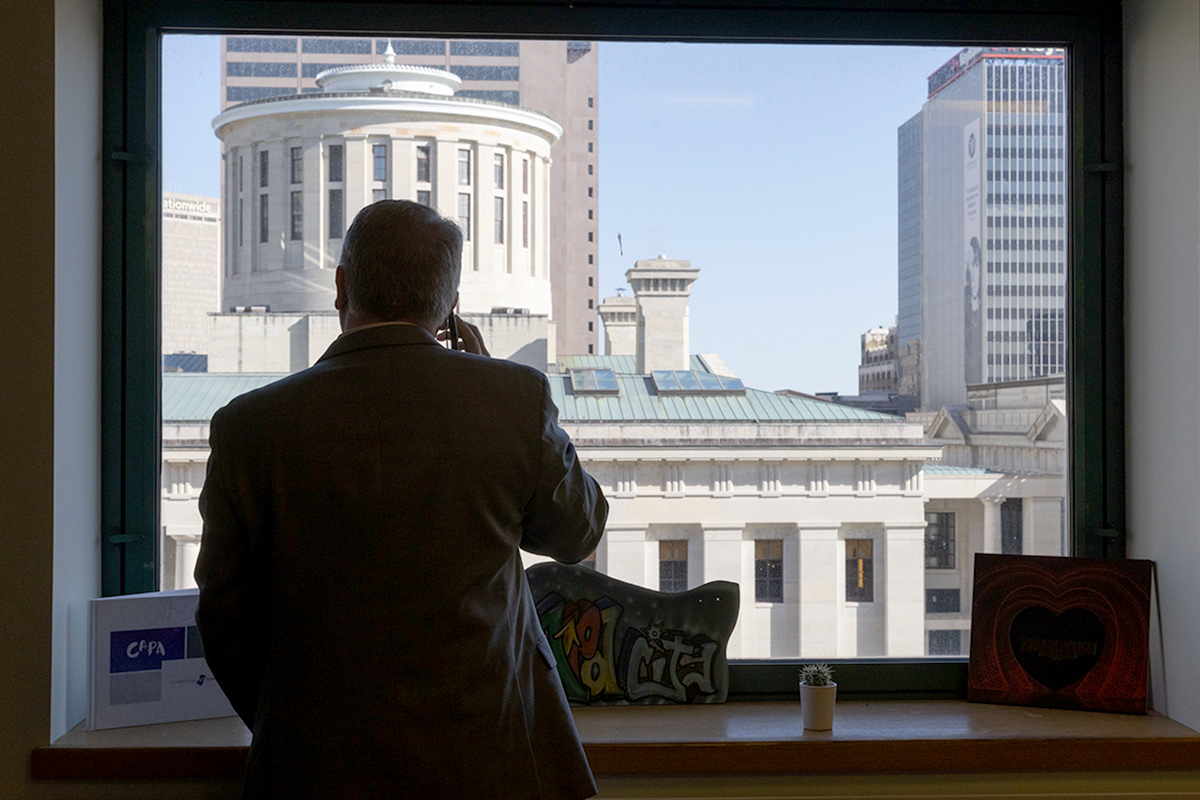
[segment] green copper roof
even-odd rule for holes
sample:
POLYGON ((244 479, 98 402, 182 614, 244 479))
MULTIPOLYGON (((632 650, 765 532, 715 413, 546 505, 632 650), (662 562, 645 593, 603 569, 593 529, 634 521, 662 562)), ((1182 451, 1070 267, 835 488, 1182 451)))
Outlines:
MULTIPOLYGON (((619 374, 636 374, 636 357, 632 355, 575 355, 561 357, 560 361, 565 369, 610 369, 619 374)), ((702 355, 694 354, 690 356, 689 369, 708 372, 712 371, 702 355)))
POLYGON ((996 471, 988 469, 976 467, 957 466, 932 463, 926 463, 923 468, 924 473, 928 476, 980 476, 994 474, 1003 474, 996 471))
POLYGON ((215 412, 237 396, 269 384, 286 377, 286 373, 165 373, 163 377, 162 398, 162 413, 164 421, 209 421, 215 412))
MULTIPOLYGON (((708 422, 903 422, 894 416, 815 399, 747 388, 745 392, 699 393, 657 393, 650 376, 620 373, 620 366, 633 367, 631 356, 577 356, 564 359, 564 363, 573 368, 614 368, 620 389, 617 394, 574 394, 568 372, 549 375, 552 397, 560 412, 560 420, 567 423, 708 422)), ((205 421, 234 397, 286 377, 279 373, 165 373, 163 377, 163 419, 167 421, 205 421)), ((701 356, 692 356, 692 370, 710 371, 701 356)))
POLYGON ((572 423, 591 422, 710 422, 739 421, 743 422, 878 421, 903 422, 899 417, 818 400, 749 389, 745 393, 691 394, 658 394, 649 376, 617 374, 620 391, 617 395, 577 394, 572 393, 569 375, 549 375, 553 399, 560 412, 560 421, 572 423))

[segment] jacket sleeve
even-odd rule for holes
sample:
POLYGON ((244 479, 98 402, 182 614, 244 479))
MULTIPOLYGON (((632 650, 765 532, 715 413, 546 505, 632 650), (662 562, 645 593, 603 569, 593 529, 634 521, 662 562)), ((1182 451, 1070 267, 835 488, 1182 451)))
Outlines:
POLYGON ((202 542, 194 573, 200 591, 196 618, 208 666, 235 710, 248 727, 253 728, 269 645, 267 576, 260 566, 264 562, 255 551, 254 540, 263 538, 251 529, 261 517, 261 510, 243 508, 248 498, 234 487, 244 490, 245 480, 235 480, 237 459, 226 430, 224 409, 212 419, 207 475, 199 503, 203 524, 202 542))
POLYGON ((541 413, 540 462, 535 490, 525 509, 521 547, 530 552, 551 557, 564 563, 577 563, 593 552, 603 533, 608 511, 608 504, 597 482, 583 470, 570 439, 558 424, 558 411, 551 398, 548 380, 542 375, 543 396, 541 413))

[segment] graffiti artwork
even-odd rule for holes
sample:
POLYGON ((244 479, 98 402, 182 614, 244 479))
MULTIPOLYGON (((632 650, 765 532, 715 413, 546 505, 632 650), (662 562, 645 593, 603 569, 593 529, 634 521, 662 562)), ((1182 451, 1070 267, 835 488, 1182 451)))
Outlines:
POLYGON ((686 592, 666 593, 649 590, 605 576, 590 569, 556 564, 539 564, 526 571, 541 625, 553 651, 568 699, 577 704, 723 703, 728 693, 727 643, 737 620, 739 587, 731 582, 711 582, 686 592))

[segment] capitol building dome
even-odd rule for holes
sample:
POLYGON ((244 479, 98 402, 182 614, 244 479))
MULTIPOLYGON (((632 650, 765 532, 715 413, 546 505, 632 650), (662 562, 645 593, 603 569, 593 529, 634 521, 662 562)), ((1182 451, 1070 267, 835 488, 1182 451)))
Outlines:
POLYGON ((389 46, 386 63, 333 68, 316 76, 320 91, 255 100, 230 107, 213 120, 213 129, 224 145, 223 186, 224 251, 223 312, 253 308, 272 313, 332 311, 335 292, 333 270, 338 265, 344 232, 360 208, 380 199, 407 199, 430 205, 459 224, 464 233, 460 313, 484 316, 496 308, 549 318, 551 313, 550 254, 550 146, 563 134, 560 125, 544 114, 509 104, 455 96, 462 80, 449 71, 397 64, 389 46))

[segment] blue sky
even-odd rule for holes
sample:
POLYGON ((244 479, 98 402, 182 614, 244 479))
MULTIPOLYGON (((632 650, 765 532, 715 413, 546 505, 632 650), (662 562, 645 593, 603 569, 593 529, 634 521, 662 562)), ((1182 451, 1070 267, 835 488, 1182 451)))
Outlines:
MULTIPOLYGON (((872 326, 892 324, 896 311, 896 130, 925 102, 926 78, 958 48, 601 43, 599 109, 599 280, 601 297, 612 295, 635 260, 660 255, 688 259, 701 271, 691 301, 691 351, 718 353, 747 384, 757 388, 856 393, 860 334, 872 326)), ((219 38, 173 35, 164 41, 164 190, 218 196, 220 151, 210 123, 220 106, 219 38)))

